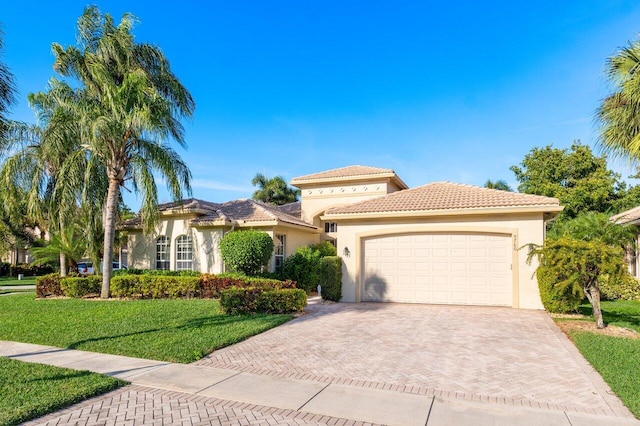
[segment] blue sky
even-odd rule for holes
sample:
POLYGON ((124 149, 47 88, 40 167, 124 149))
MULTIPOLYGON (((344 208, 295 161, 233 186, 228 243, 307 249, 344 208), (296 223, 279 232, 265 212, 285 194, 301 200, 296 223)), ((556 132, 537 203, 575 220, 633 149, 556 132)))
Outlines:
MULTIPOLYGON (((119 19, 124 12, 133 12, 141 21, 135 31, 137 40, 160 45, 173 69, 197 101, 195 117, 186 123, 188 150, 180 151, 193 173, 193 196, 218 202, 252 195, 251 178, 258 172, 287 178, 353 164, 393 168, 410 187, 441 180, 480 185, 488 179, 503 179, 516 186, 510 166, 519 163, 532 147, 550 144, 564 148, 577 138, 593 146, 596 140, 593 117, 600 100, 611 90, 603 76, 605 60, 640 32, 640 3, 636 1, 548 1, 526 2, 498 1, 441 2, 425 1, 195 1, 113 1, 98 3, 100 9, 119 19)), ((26 103, 26 94, 46 89, 47 80, 53 76, 51 42, 58 42, 65 46, 75 42, 75 22, 87 3, 79 1, 33 1, 4 3, 0 18, 5 34, 4 60, 16 75, 20 102, 13 108, 12 119, 35 121, 26 103)), ((619 162, 612 167, 627 176, 633 169, 619 162)), ((125 195, 127 203, 137 209, 138 203, 132 195, 125 195)), ((161 201, 168 201, 166 191, 161 191, 161 201)))

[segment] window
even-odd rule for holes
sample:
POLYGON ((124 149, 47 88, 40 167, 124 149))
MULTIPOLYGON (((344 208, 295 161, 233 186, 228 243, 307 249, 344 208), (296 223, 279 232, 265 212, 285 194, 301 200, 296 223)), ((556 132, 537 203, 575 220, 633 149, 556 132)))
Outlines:
POLYGON ((156 269, 161 270, 166 270, 170 269, 169 246, 169 239, 165 236, 160 236, 156 242, 156 269))
POLYGON ((176 270, 192 270, 193 266, 193 245, 191 237, 186 235, 182 235, 177 237, 176 242, 176 270))
POLYGON ((286 240, 286 236, 281 234, 276 234, 274 242, 274 250, 275 270, 279 269, 282 265, 284 261, 286 251, 285 250, 286 240))
POLYGON ((333 232, 337 232, 337 223, 333 222, 327 222, 323 225, 325 225, 325 231, 326 233, 333 232))

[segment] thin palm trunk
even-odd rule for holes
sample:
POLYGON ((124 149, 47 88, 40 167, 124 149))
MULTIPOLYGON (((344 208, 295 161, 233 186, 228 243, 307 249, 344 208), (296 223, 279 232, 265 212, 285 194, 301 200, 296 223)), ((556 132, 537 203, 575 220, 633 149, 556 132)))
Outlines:
POLYGON ((60 262, 60 276, 62 277, 66 277, 67 275, 67 261, 65 253, 61 252, 60 252, 59 256, 60 262))
POLYGON ((106 212, 104 226, 104 242, 103 263, 102 270, 103 278, 101 294, 101 298, 106 299, 110 297, 110 281, 112 274, 112 260, 115 234, 115 230, 118 202, 120 194, 120 182, 116 179, 110 179, 109 184, 106 205, 106 212))

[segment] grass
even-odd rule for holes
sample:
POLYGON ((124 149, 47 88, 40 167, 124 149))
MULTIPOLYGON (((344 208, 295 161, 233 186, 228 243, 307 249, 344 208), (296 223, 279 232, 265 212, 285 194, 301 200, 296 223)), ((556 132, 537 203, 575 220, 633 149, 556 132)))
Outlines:
POLYGON ((9 340, 165 361, 187 363, 197 360, 214 350, 237 342, 281 324, 292 318, 292 315, 274 315, 260 314, 241 316, 227 316, 222 314, 218 300, 187 299, 183 300, 138 300, 122 301, 106 300, 52 299, 36 300, 32 294, 0 297, 0 340, 9 340))
POLYGON ((93 396, 101 394, 126 384, 123 381, 109 377, 84 371, 76 371, 68 369, 19 361, 0 357, 0 413, 0 425, 15 425, 36 417, 43 415, 93 396))
POLYGON ((32 276, 34 277, 26 277, 22 280, 18 280, 17 278, 11 277, 0 277, 0 286, 12 286, 31 285, 35 285, 38 277, 32 276))
MULTIPOLYGON (((593 366, 636 417, 640 419, 640 339, 607 336, 583 331, 570 331, 569 336, 583 355, 593 366)), ((605 323, 634 330, 640 332, 640 301, 602 302, 603 315, 605 323)), ((583 314, 591 316, 592 312, 590 305, 583 305, 579 308, 583 314)))

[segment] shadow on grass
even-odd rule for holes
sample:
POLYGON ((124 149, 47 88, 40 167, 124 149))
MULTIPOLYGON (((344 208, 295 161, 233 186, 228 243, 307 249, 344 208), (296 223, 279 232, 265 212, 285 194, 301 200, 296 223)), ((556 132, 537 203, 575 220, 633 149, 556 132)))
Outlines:
POLYGON ((94 373, 85 370, 81 371, 71 370, 65 373, 57 373, 53 375, 47 375, 40 377, 33 378, 25 381, 26 382, 44 382, 62 380, 68 380, 73 378, 77 378, 86 377, 96 373, 94 373))
MULTIPOLYGON (((625 323, 640 328, 640 314, 629 314, 614 312, 607 311, 605 306, 602 310, 603 315, 603 319, 606 324, 615 323, 625 323)), ((591 306, 587 307, 583 306, 579 308, 581 313, 590 317, 593 318, 593 311, 591 306)))
POLYGON ((113 335, 90 338, 77 341, 72 343, 67 346, 68 349, 77 349, 85 344, 95 342, 112 340, 127 337, 144 335, 162 331, 198 329, 207 326, 215 326, 219 327, 232 325, 236 323, 241 323, 254 317, 250 315, 246 316, 230 316, 220 315, 213 317, 205 317, 195 318, 180 325, 169 327, 159 327, 132 332, 113 335))

